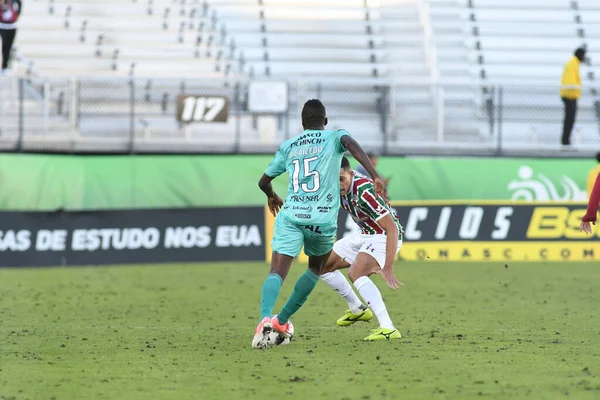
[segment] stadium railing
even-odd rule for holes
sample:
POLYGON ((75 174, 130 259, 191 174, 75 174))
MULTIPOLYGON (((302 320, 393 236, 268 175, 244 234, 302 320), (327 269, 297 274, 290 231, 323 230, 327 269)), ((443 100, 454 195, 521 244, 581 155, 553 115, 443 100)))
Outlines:
POLYGON ((369 79, 347 82, 343 79, 311 80, 281 82, 288 93, 251 92, 252 80, 181 80, 157 78, 56 78, 50 79, 5 77, 0 79, 0 149, 4 151, 135 152, 263 153, 275 150, 280 142, 301 131, 300 113, 303 103, 309 98, 320 98, 327 107, 331 129, 347 129, 368 149, 385 154, 545 155, 588 156, 600 145, 600 88, 585 86, 579 105, 571 152, 558 145, 562 131, 563 109, 557 84, 480 83, 476 85, 441 83, 396 82, 369 79), (263 106, 270 96, 275 96, 275 105, 284 107, 274 112, 251 108, 253 103, 263 106))

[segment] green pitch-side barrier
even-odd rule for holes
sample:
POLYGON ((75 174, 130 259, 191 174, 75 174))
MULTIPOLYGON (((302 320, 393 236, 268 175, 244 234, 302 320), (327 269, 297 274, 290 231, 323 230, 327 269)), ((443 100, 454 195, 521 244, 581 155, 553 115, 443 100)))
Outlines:
MULTIPOLYGON (((23 155, 0 155, 0 210, 78 210, 135 208, 235 206, 264 204, 265 198, 256 185, 271 157, 262 155, 214 156, 96 156, 23 155)), ((546 201, 586 200, 587 172, 596 165, 594 161, 577 160, 481 158, 385 157, 380 159, 378 169, 383 176, 390 177, 389 196, 392 200, 507 200, 515 199, 546 201)), ((287 175, 274 180, 275 190, 284 198, 287 186, 287 175)))

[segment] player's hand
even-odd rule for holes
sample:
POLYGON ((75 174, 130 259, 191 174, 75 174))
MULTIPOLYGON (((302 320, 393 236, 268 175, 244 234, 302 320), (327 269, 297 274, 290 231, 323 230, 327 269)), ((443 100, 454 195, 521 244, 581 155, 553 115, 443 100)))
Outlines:
POLYGON ((387 196, 385 183, 384 182, 381 178, 378 177, 374 179, 374 187, 376 194, 386 200, 387 200, 387 196))
POLYGON ((404 285, 404 284, 397 279, 394 274, 393 269, 391 266, 386 266, 381 270, 381 274, 383 278, 388 285, 391 289, 396 289, 404 285))
MULTIPOLYGON (((584 232, 587 234, 591 234, 592 232, 592 230, 591 223, 589 222, 582 221, 580 225, 580 232, 584 232)), ((595 222, 591 222, 594 224, 595 226, 595 222)))
POLYGON ((274 194, 273 195, 273 196, 268 197, 268 207, 272 215, 275 216, 277 215, 283 205, 283 201, 282 200, 278 195, 274 194))

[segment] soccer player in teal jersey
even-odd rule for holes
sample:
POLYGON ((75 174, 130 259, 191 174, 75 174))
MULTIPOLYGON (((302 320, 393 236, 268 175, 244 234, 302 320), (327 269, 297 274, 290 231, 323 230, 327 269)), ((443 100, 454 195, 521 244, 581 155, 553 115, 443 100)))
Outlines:
POLYGON ((377 194, 383 196, 384 185, 362 148, 345 130, 325 130, 327 120, 325 108, 321 102, 313 99, 306 102, 302 111, 303 133, 283 143, 259 181, 259 186, 266 195, 269 209, 276 217, 272 247, 273 251, 270 272, 263 285, 260 309, 260 322, 256 329, 252 344, 252 348, 263 349, 267 346, 269 334, 274 330, 284 337, 291 337, 291 329, 288 320, 304 303, 315 286, 332 249, 336 237, 338 212, 340 207, 340 186, 339 175, 341 160, 345 151, 349 151, 366 169, 372 175, 377 194), (306 254, 309 258, 308 269, 298 280, 290 297, 278 315, 273 317, 273 309, 282 284, 288 273, 293 259, 299 254, 303 246, 306 254), (287 171, 289 175, 288 193, 285 204, 274 191, 270 181, 287 171))

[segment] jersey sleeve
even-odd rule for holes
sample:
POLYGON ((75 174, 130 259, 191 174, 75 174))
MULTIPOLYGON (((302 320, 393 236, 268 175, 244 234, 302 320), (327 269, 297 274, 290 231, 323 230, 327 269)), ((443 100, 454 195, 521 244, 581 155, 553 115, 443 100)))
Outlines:
POLYGON ((587 212, 582 219, 583 222, 593 222, 595 223, 597 219, 597 215, 600 204, 600 172, 597 177, 588 202, 587 212))
POLYGON ((382 218, 389 214, 389 211, 384 202, 384 201, 375 194, 374 186, 371 184, 365 185, 366 187, 359 192, 359 199, 358 204, 361 210, 371 218, 376 221, 378 221, 382 218))
POLYGON ((274 178, 286 172, 286 161, 285 163, 286 158, 283 153, 283 149, 279 148, 271 162, 266 169, 264 173, 270 177, 274 178))
POLYGON ((340 130, 335 131, 336 137, 337 147, 337 151, 338 149, 339 153, 344 153, 346 150, 345 146, 341 143, 341 138, 346 135, 351 136, 349 132, 343 129, 338 129, 340 130))

